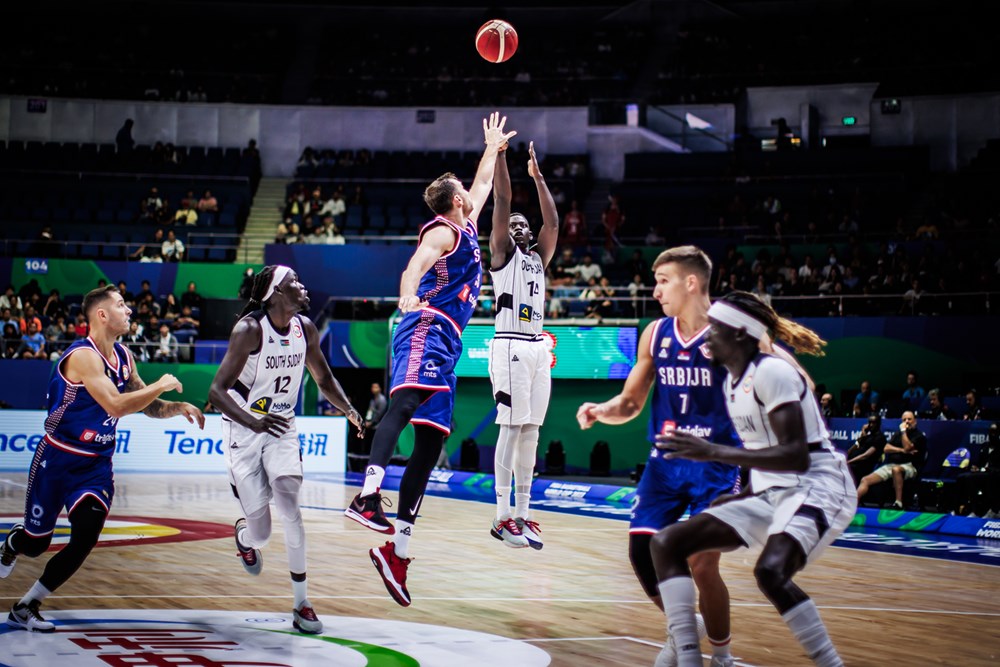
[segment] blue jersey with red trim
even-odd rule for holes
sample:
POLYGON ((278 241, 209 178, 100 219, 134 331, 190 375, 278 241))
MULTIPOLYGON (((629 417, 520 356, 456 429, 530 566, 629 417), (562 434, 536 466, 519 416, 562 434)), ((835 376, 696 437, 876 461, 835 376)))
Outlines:
POLYGON ((680 334, 675 318, 665 317, 655 322, 650 342, 650 349, 656 372, 654 384, 649 431, 650 442, 655 442, 655 435, 663 433, 666 426, 689 432, 717 444, 740 446, 740 440, 733 427, 725 405, 724 384, 727 373, 725 367, 713 366, 705 344, 707 327, 686 342, 680 334))
MULTIPOLYGON (((420 240, 425 232, 438 225, 446 225, 456 232, 456 241, 451 251, 441 256, 422 277, 418 286, 417 295, 421 300, 427 302, 426 310, 432 311, 450 322, 459 336, 472 317, 480 291, 482 271, 477 229, 470 219, 462 229, 446 218, 439 216, 424 225, 420 231, 420 240)), ((420 318, 420 311, 403 315, 403 321, 420 318)))
POLYGON ((111 457, 115 450, 117 418, 111 417, 88 392, 82 383, 71 383, 63 374, 65 362, 71 355, 91 350, 101 355, 107 376, 115 385, 120 393, 124 393, 132 372, 130 355, 120 343, 114 343, 114 359, 105 358, 91 338, 87 337, 76 341, 68 347, 59 360, 50 380, 47 398, 48 416, 45 422, 45 431, 50 442, 61 449, 84 455, 111 457))

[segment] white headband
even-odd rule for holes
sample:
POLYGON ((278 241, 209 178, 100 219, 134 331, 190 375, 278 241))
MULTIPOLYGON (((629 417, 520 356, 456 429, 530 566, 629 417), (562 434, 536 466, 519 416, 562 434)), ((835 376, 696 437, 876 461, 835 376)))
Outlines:
POLYGON ((273 294, 276 288, 288 274, 292 272, 292 268, 282 265, 277 265, 269 285, 261 301, 262 304, 267 301, 273 294))
POLYGON ((759 340, 768 332, 765 324, 739 309, 725 302, 715 301, 708 311, 708 316, 717 321, 737 329, 745 329, 748 335, 759 340))

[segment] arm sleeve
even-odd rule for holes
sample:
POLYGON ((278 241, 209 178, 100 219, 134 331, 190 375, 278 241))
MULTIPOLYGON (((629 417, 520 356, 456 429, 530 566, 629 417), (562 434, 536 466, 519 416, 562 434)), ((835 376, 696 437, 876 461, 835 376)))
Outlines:
POLYGON ((777 358, 769 357, 758 365, 756 376, 754 380, 754 389, 758 399, 763 405, 766 412, 770 413, 779 406, 789 403, 802 401, 804 393, 808 390, 802 377, 789 363, 777 358))

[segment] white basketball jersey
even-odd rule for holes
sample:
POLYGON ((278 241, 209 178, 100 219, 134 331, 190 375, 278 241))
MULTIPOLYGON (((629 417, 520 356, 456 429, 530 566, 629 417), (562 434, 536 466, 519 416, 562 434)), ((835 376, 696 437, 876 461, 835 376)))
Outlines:
POLYGON ((495 322, 496 334, 516 334, 527 337, 533 337, 542 333, 544 312, 545 282, 544 266, 538 253, 533 251, 525 254, 516 245, 514 251, 508 258, 507 263, 499 269, 491 270, 497 311, 495 322))
MULTIPOLYGON (((800 402, 804 419, 807 443, 835 452, 822 418, 818 404, 805 379, 792 365, 779 358, 761 353, 749 364, 742 377, 734 380, 731 374, 727 374, 725 389, 727 408, 732 422, 746 449, 755 450, 777 445, 778 441, 771 426, 768 415, 779 406, 794 402, 800 402)), ((756 494, 770 487, 785 487, 797 485, 803 475, 792 472, 774 472, 751 469, 751 487, 756 494)))
POLYGON ((246 315, 257 320, 261 328, 261 343, 259 349, 250 355, 237 381, 229 391, 231 397, 244 409, 256 415, 275 414, 285 417, 293 416, 299 393, 305 365, 307 342, 301 320, 297 315, 292 318, 287 331, 280 333, 273 325, 262 309, 246 315))

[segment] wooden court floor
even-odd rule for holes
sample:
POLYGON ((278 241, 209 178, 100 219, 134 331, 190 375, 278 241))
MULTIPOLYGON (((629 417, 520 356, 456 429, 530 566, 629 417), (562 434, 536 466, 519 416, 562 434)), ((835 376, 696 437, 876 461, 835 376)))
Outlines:
MULTIPOLYGON (((302 497, 309 549, 310 598, 319 614, 399 620, 473 630, 529 642, 550 654, 552 665, 652 665, 665 635, 664 616, 645 599, 627 561, 627 522, 537 511, 547 543, 542 551, 508 549, 489 535, 490 504, 427 496, 413 537, 408 585, 414 604, 405 610, 390 600, 366 553, 385 539, 344 518, 341 512, 358 487, 307 480, 302 497)), ((887 665, 1000 665, 1000 568, 832 547, 796 581, 814 597, 846 665, 880 667, 887 665)), ((255 579, 246 575, 237 560, 231 537, 169 544, 138 543, 96 549, 79 573, 46 602, 45 609, 197 609, 289 612, 292 599, 278 518, 274 536, 264 552, 264 573, 255 579)), ((199 520, 231 525, 238 512, 224 475, 171 476, 118 474, 113 515, 199 520)), ((754 554, 745 550, 723 556, 723 573, 732 595, 733 652, 745 666, 810 664, 776 613, 757 590, 751 576, 754 554)), ((22 558, 9 578, 0 582, 0 604, 9 606, 35 581, 47 556, 34 560, 22 558)), ((25 474, 0 473, 0 515, 10 517, 22 514, 25 474)))

